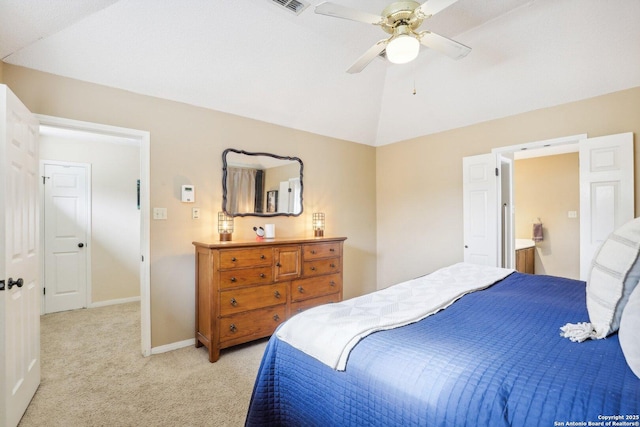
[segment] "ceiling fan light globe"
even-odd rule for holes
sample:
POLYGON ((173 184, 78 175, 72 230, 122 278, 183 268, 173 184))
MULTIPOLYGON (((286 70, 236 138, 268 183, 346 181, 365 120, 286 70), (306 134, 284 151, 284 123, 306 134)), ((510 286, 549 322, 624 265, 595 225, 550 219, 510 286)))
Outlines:
POLYGON ((389 42, 386 48, 386 56, 389 61, 395 64, 404 64, 413 61, 418 55, 420 47, 420 42, 415 37, 408 35, 399 35, 389 42))

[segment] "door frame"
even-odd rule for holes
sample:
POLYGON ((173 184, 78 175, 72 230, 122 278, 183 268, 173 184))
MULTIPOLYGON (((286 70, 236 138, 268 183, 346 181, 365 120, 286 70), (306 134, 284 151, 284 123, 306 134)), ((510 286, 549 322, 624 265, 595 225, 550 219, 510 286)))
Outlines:
MULTIPOLYGON (((92 192, 91 185, 91 164, 85 163, 39 159, 39 168, 40 176, 44 178, 44 171, 45 165, 70 166, 86 168, 86 183, 87 189, 86 193, 87 199, 87 211, 86 228, 85 233, 87 242, 92 242, 92 236, 91 232, 92 228, 91 196, 92 192)), ((40 188, 40 228, 41 254, 40 258, 41 266, 41 275, 40 280, 41 286, 46 287, 45 276, 46 243, 45 236, 45 197, 44 184, 40 188)), ((84 308, 89 307, 91 303, 92 282, 91 279, 91 256, 92 258, 91 248, 92 244, 85 245, 86 259, 85 295, 84 308)), ((46 314, 46 297, 43 291, 41 294, 41 315, 46 314)))
POLYGON ((499 154, 497 159, 499 171, 500 187, 498 204, 501 212, 501 223, 499 227, 502 245, 501 252, 502 268, 515 268, 515 221, 514 198, 513 184, 514 174, 514 158, 513 153, 503 153, 499 154))
POLYGON ((45 115, 36 114, 41 126, 48 126, 61 129, 72 130, 130 139, 138 143, 140 148, 140 250, 141 254, 140 275, 141 334, 141 354, 146 357, 151 355, 151 314, 150 291, 150 177, 150 132, 127 128, 68 119, 45 115))

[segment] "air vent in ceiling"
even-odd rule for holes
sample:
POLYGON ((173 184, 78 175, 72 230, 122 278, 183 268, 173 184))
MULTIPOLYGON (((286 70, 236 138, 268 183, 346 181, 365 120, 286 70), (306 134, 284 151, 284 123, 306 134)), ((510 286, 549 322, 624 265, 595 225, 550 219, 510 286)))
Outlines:
POLYGON ((309 6, 309 3, 303 1, 297 0, 269 0, 273 3, 297 15, 301 13, 305 9, 309 6))

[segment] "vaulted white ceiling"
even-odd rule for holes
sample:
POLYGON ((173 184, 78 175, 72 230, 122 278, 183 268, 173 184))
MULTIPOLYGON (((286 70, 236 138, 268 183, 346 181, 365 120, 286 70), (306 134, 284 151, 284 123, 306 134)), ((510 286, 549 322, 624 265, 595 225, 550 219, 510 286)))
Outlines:
MULTIPOLYGON (((423 23, 422 27, 456 40, 474 49, 466 58, 456 61, 424 47, 415 62, 395 66, 378 57, 360 74, 348 74, 344 71, 375 42, 387 36, 379 27, 315 14, 314 7, 322 0, 309 0, 310 6, 298 16, 275 5, 273 0, 76 0, 72 1, 0 0, 0 57, 4 62, 90 82, 218 110, 328 136, 376 146, 625 89, 640 86, 640 0, 461 0, 423 23)), ((333 2, 378 15, 392 0, 332 0, 333 2)))

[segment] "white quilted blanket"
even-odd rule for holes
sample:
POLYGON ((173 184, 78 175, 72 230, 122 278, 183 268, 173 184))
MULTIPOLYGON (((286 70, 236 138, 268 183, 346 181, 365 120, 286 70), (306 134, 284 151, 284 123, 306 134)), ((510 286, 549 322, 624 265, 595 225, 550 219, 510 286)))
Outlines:
POLYGON ((344 372, 350 351, 362 338, 376 331, 391 329, 416 322, 447 307, 465 294, 486 288, 511 274, 514 270, 463 263, 459 263, 438 270, 428 275, 401 283, 379 291, 333 304, 328 304, 311 309, 294 316, 278 329, 277 337, 334 369, 344 372))

